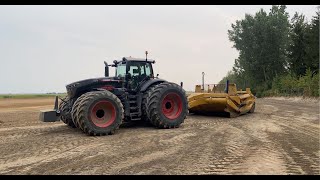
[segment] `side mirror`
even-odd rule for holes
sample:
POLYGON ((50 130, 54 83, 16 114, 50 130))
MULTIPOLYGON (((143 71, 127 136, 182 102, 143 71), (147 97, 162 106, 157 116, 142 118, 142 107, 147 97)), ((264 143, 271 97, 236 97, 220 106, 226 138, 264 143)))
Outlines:
POLYGON ((109 77, 109 67, 107 63, 107 62, 104 61, 105 67, 105 77, 109 77))
POLYGON ((115 60, 113 61, 114 65, 112 66, 117 67, 118 62, 116 61, 118 60, 115 60))

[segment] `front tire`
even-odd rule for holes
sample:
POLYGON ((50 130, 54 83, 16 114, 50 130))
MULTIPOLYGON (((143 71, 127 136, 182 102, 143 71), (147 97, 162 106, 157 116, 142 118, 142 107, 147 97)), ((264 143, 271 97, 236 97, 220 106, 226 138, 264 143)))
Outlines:
POLYGON ((78 114, 78 110, 80 106, 80 104, 82 101, 86 96, 82 96, 78 97, 73 105, 71 112, 72 120, 76 127, 80 129, 81 129, 79 125, 77 114, 78 114))
POLYGON ((183 123, 186 117, 188 112, 188 108, 187 97, 185 92, 181 87, 174 83, 166 82, 157 85, 152 88, 148 93, 147 102, 147 115, 150 121, 155 127, 162 128, 175 128, 179 127, 181 123, 183 123))
POLYGON ((116 129, 118 129, 121 124, 124 117, 124 113, 123 106, 120 100, 117 96, 112 93, 108 91, 98 91, 94 92, 89 92, 82 95, 83 97, 79 107, 77 111, 77 116, 80 128, 87 134, 97 136, 110 134, 114 134, 116 129))
POLYGON ((76 127, 72 120, 71 113, 71 109, 69 105, 69 100, 68 96, 67 96, 63 98, 60 103, 59 108, 60 112, 62 112, 62 115, 60 116, 60 120, 69 126, 73 128, 75 128, 76 127))

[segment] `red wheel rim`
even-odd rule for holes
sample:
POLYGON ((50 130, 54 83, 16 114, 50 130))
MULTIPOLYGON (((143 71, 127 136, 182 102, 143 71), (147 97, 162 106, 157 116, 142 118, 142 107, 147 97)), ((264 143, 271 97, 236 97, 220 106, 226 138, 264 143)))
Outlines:
POLYGON ((104 101, 100 101, 93 105, 90 112, 91 112, 90 118, 94 125, 98 126, 99 127, 104 128, 109 126, 115 121, 116 117, 116 113, 115 106, 110 102, 106 100, 102 100, 104 101))
POLYGON ((180 96, 176 93, 168 93, 164 98, 162 101, 162 112, 164 115, 166 117, 171 120, 175 120, 178 116, 179 117, 182 111, 182 100, 180 96))

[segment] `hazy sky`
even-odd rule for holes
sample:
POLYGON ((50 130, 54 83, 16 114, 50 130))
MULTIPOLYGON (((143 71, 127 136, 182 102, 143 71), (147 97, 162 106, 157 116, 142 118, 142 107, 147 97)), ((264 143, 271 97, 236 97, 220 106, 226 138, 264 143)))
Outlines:
MULTIPOLYGON (((253 14, 262 8, 269 12, 271 5, 262 6, 258 5, 251 6, 245 5, 237 6, 124 6, 0 6, 0 93, 31 93, 64 92, 66 84, 83 79, 104 76, 104 66, 103 61, 111 62, 115 59, 120 59, 124 56, 140 57, 144 58, 145 49, 149 51, 148 57, 157 60, 154 66, 155 74, 159 73, 159 77, 177 83, 183 81, 185 90, 193 90, 195 84, 200 84, 203 70, 206 74, 205 79, 206 83, 217 83, 231 69, 238 54, 228 39, 227 31, 235 21, 244 18, 245 13, 253 14)), ((315 5, 305 6, 288 5, 287 9, 291 18, 295 11, 303 13, 310 20, 317 10, 315 5)), ((114 75, 114 70, 110 68, 110 75, 114 75)))

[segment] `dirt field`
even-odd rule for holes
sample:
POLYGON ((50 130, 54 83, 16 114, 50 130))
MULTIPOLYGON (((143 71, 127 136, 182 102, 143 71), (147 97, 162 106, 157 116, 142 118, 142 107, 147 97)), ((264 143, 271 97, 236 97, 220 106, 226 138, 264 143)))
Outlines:
POLYGON ((91 137, 87 136, 77 129, 69 128, 61 122, 51 123, 41 123, 38 119, 40 109, 52 109, 54 99, 10 99, 0 100, 0 174, 320 174, 320 136, 319 113, 319 102, 278 99, 258 99, 255 113, 242 116, 232 119, 221 117, 211 117, 190 115, 183 125, 177 129, 163 130, 141 125, 130 127, 122 127, 115 135, 100 137, 91 137))

